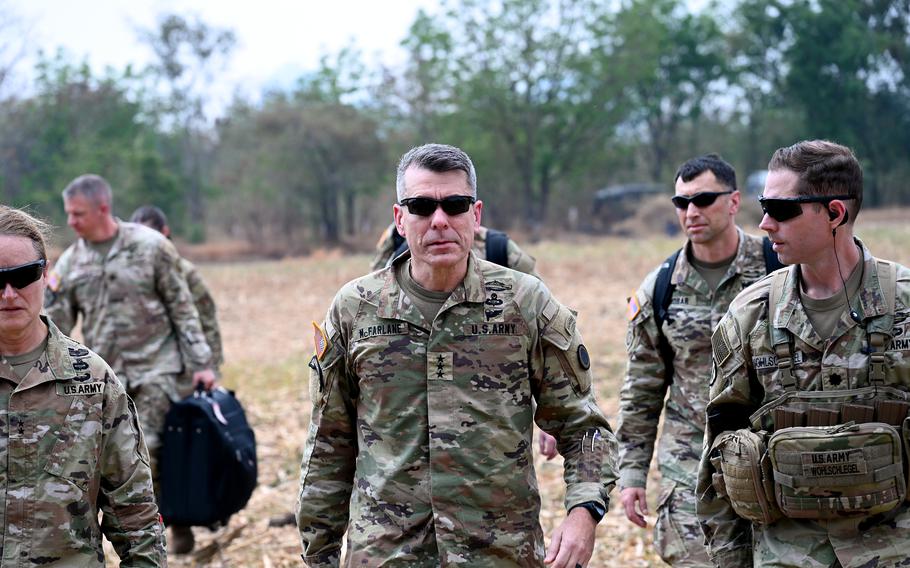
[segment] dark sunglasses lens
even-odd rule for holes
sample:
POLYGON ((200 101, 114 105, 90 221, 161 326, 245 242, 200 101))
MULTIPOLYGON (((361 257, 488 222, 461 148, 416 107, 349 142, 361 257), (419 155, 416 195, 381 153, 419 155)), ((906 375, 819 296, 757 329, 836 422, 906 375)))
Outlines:
POLYGON ((802 212, 801 204, 795 201, 785 200, 768 199, 761 202, 763 211, 778 222, 786 221, 799 216, 802 212))
POLYGON ((39 263, 34 263, 11 270, 0 272, 0 284, 4 289, 8 282, 13 288, 22 289, 38 280, 42 273, 43 264, 39 263))
POLYGON ((462 214, 468 211, 472 202, 470 197, 463 196, 447 197, 440 202, 443 210, 446 214, 452 216, 462 214))
POLYGON ((428 198, 414 198, 407 201, 406 205, 411 213, 420 216, 430 216, 435 212, 437 204, 436 200, 428 198))
POLYGON ((707 207, 713 204, 721 193, 707 192, 695 194, 694 196, 682 196, 678 195, 673 197, 672 200, 677 209, 687 209, 690 203, 694 204, 696 207, 701 208, 707 207))

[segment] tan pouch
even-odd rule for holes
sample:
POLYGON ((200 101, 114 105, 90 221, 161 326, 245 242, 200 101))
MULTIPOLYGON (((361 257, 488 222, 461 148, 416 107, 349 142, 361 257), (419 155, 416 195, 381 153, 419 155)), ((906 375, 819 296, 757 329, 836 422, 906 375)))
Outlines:
POLYGON ((775 498, 782 513, 787 517, 799 519, 834 519, 848 517, 864 517, 890 511, 906 498, 902 438, 893 426, 879 422, 861 424, 848 423, 832 427, 797 427, 777 431, 768 439, 768 449, 775 487, 775 498))
POLYGON ((754 523, 769 524, 780 518, 781 514, 774 500, 769 465, 764 459, 765 453, 764 432, 755 433, 748 429, 725 432, 716 438, 711 450, 711 461, 720 475, 715 474, 713 478, 715 489, 720 496, 726 496, 737 515, 754 523))

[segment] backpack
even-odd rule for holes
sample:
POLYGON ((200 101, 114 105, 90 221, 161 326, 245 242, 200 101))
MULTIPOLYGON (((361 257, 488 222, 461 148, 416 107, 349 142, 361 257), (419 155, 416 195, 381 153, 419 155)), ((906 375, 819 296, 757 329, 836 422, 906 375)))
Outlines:
POLYGON ((232 392, 221 387, 208 392, 198 391, 193 395, 173 404, 166 416, 159 463, 160 475, 159 509, 166 523, 180 526, 211 526, 227 523, 230 516, 245 507, 257 483, 257 463, 254 431, 248 425, 244 411, 232 392))
MULTIPOLYGON (((683 249, 679 248, 663 262, 659 270, 653 291, 654 315, 659 335, 658 348, 664 364, 667 385, 673 382, 673 351, 662 331, 662 325, 667 319, 668 311, 676 285, 670 282, 679 256, 683 249)), ((768 237, 763 237, 762 242, 763 255, 766 275, 785 266, 779 259, 777 255, 773 250, 773 245, 768 237)))
MULTIPOLYGON (((491 229, 487 229, 487 234, 485 244, 485 250, 486 260, 495 264, 508 268, 508 246, 509 238, 507 234, 501 231, 491 229)), ((398 233, 396 228, 393 228, 392 238, 393 238, 394 251, 388 264, 409 249, 406 240, 398 233)))

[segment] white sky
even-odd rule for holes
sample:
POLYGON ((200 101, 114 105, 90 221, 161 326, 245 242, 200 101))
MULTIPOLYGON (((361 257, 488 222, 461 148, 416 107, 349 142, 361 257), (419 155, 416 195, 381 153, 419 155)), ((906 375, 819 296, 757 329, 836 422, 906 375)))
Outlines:
MULTIPOLYGON (((215 106, 222 107, 236 90, 247 98, 256 98, 268 87, 288 86, 304 72, 315 69, 321 53, 333 53, 353 42, 361 50, 366 61, 400 62, 403 56, 398 45, 421 7, 431 13, 436 11, 438 3, 428 0, 126 0, 4 0, 0 5, 10 9, 21 21, 26 32, 27 44, 34 51, 41 49, 50 55, 63 46, 72 62, 87 60, 93 69, 100 72, 107 66, 122 70, 129 62, 139 69, 152 60, 151 50, 139 41, 137 29, 154 29, 159 15, 170 13, 198 17, 210 26, 233 29, 238 39, 227 68, 214 88, 215 106)), ((16 69, 18 75, 28 77, 35 60, 33 56, 22 60, 16 69)))

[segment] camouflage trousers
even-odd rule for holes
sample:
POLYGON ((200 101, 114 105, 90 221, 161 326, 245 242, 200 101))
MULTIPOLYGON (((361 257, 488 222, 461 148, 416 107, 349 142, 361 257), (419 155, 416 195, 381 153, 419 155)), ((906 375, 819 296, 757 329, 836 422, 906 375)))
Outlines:
POLYGON ((910 504, 904 503, 892 519, 868 528, 846 531, 840 529, 844 521, 808 521, 783 519, 768 526, 754 528, 753 558, 755 567, 844 568, 886 568, 910 566, 910 504))
POLYGON ((158 492, 158 459, 166 415, 172 402, 169 392, 173 390, 173 385, 176 377, 168 376, 159 381, 147 381, 129 389, 129 395, 134 401, 143 435, 149 452, 153 483, 157 496, 158 492))
POLYGON ((712 566, 704 544, 704 537, 696 516, 695 503, 695 488, 665 479, 662 485, 662 491, 659 503, 654 531, 654 543, 658 553, 667 564, 677 567, 690 568, 699 568, 712 566))

